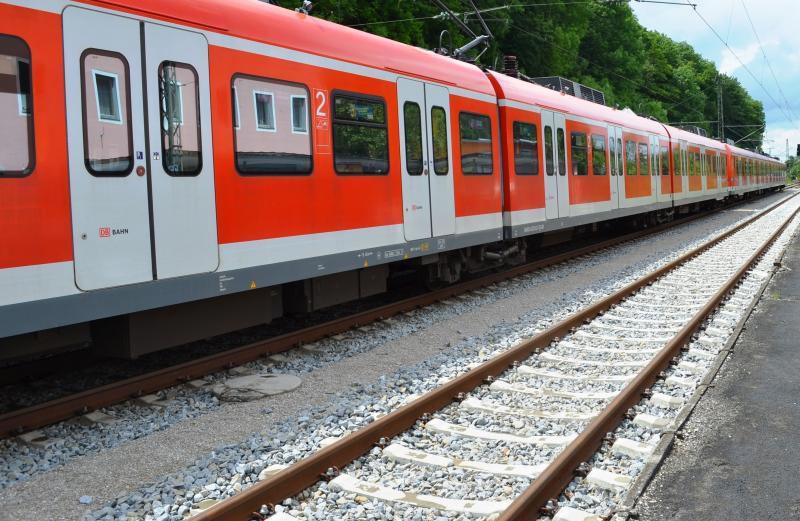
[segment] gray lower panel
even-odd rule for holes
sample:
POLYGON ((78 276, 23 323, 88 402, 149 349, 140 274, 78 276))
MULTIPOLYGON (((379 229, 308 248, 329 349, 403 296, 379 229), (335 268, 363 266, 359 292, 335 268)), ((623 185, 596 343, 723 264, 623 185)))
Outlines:
POLYGON ((203 299, 315 277, 381 264, 502 240, 502 228, 454 236, 422 240, 373 249, 356 251, 230 271, 187 276, 100 290, 44 300, 11 305, 0 308, 0 338, 139 311, 203 299))
POLYGON ((628 216, 641 213, 645 213, 661 209, 672 208, 672 201, 664 201, 656 203, 628 208, 622 208, 598 213, 594 213, 578 216, 553 219, 549 219, 544 222, 540 222, 532 223, 505 228, 506 238, 517 238, 550 231, 561 230, 592 223, 604 221, 628 216))

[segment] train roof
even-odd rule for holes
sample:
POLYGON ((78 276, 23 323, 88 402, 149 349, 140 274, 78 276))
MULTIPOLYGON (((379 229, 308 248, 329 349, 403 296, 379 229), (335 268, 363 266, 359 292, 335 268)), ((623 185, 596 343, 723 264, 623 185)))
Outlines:
POLYGON ((773 158, 769 156, 763 155, 749 150, 726 144, 726 149, 729 149, 731 153, 746 157, 753 159, 758 159, 767 161, 778 164, 783 164, 782 162, 773 158))
POLYGON ((453 86, 494 97, 495 92, 486 76, 478 67, 422 49, 270 4, 257 0, 172 0, 168 2, 161 0, 80 0, 85 3, 110 7, 222 34, 365 66, 453 86))
POLYGON ((719 141, 690 132, 683 129, 667 125, 665 125, 672 139, 683 140, 691 142, 694 145, 698 145, 717 150, 723 151, 725 144, 719 141))
POLYGON ((666 137, 667 133, 661 123, 637 115, 631 111, 621 110, 602 105, 559 92, 537 84, 525 81, 489 70, 488 74, 495 84, 499 98, 539 106, 543 108, 609 123, 631 129, 649 132, 666 137))

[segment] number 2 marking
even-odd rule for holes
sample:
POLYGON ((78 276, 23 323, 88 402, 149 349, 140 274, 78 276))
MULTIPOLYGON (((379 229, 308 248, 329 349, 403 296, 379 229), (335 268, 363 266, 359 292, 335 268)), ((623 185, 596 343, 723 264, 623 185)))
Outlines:
POLYGON ((316 111, 316 117, 327 117, 327 113, 325 110, 326 100, 326 96, 325 92, 321 91, 317 91, 315 95, 318 101, 318 105, 316 111))

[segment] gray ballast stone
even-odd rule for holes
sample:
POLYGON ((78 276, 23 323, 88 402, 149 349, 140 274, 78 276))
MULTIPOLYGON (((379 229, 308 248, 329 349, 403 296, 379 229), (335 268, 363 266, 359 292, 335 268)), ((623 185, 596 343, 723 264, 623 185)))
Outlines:
POLYGON ((262 374, 258 375, 248 375, 231 378, 212 387, 212 391, 221 401, 240 402, 256 400, 269 396, 280 394, 293 390, 299 386, 302 381, 299 377, 293 375, 277 374, 262 374))

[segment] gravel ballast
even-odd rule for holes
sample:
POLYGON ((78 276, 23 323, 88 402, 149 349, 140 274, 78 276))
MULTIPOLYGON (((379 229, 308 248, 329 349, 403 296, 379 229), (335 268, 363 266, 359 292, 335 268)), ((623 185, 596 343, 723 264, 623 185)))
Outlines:
MULTIPOLYGON (((517 338, 533 332, 621 285, 649 265, 662 262, 693 242, 750 215, 745 206, 650 238, 558 266, 514 281, 406 315, 317 343, 322 354, 300 349, 286 354, 286 361, 271 365, 251 364, 250 370, 298 374, 304 381, 294 392, 260 401, 219 405, 208 390, 180 390, 167 411, 142 408, 146 413, 108 426, 53 426, 47 434, 63 443, 46 449, 29 449, 16 442, 3 442, 0 469, 7 489, 0 493, 0 519, 41 519, 37 505, 59 504, 51 519, 79 519, 90 511, 93 518, 116 517, 130 512, 159 519, 172 513, 160 509, 190 495, 193 506, 198 495, 207 499, 224 496, 237 474, 241 483, 254 480, 267 465, 292 462, 316 448, 323 439, 351 430, 402 403, 404 397, 430 389, 442 378, 455 375, 468 362, 490 357, 488 346, 507 347, 517 338), (133 426, 139 430, 131 437, 120 437, 118 433, 133 426), (19 460, 29 458, 27 466, 11 470, 19 460), (91 496, 91 505, 80 503, 82 496, 91 496)), ((131 405, 122 405, 106 411, 117 417, 124 415, 131 405)), ((773 196, 747 206, 761 208, 778 199, 773 196)))

